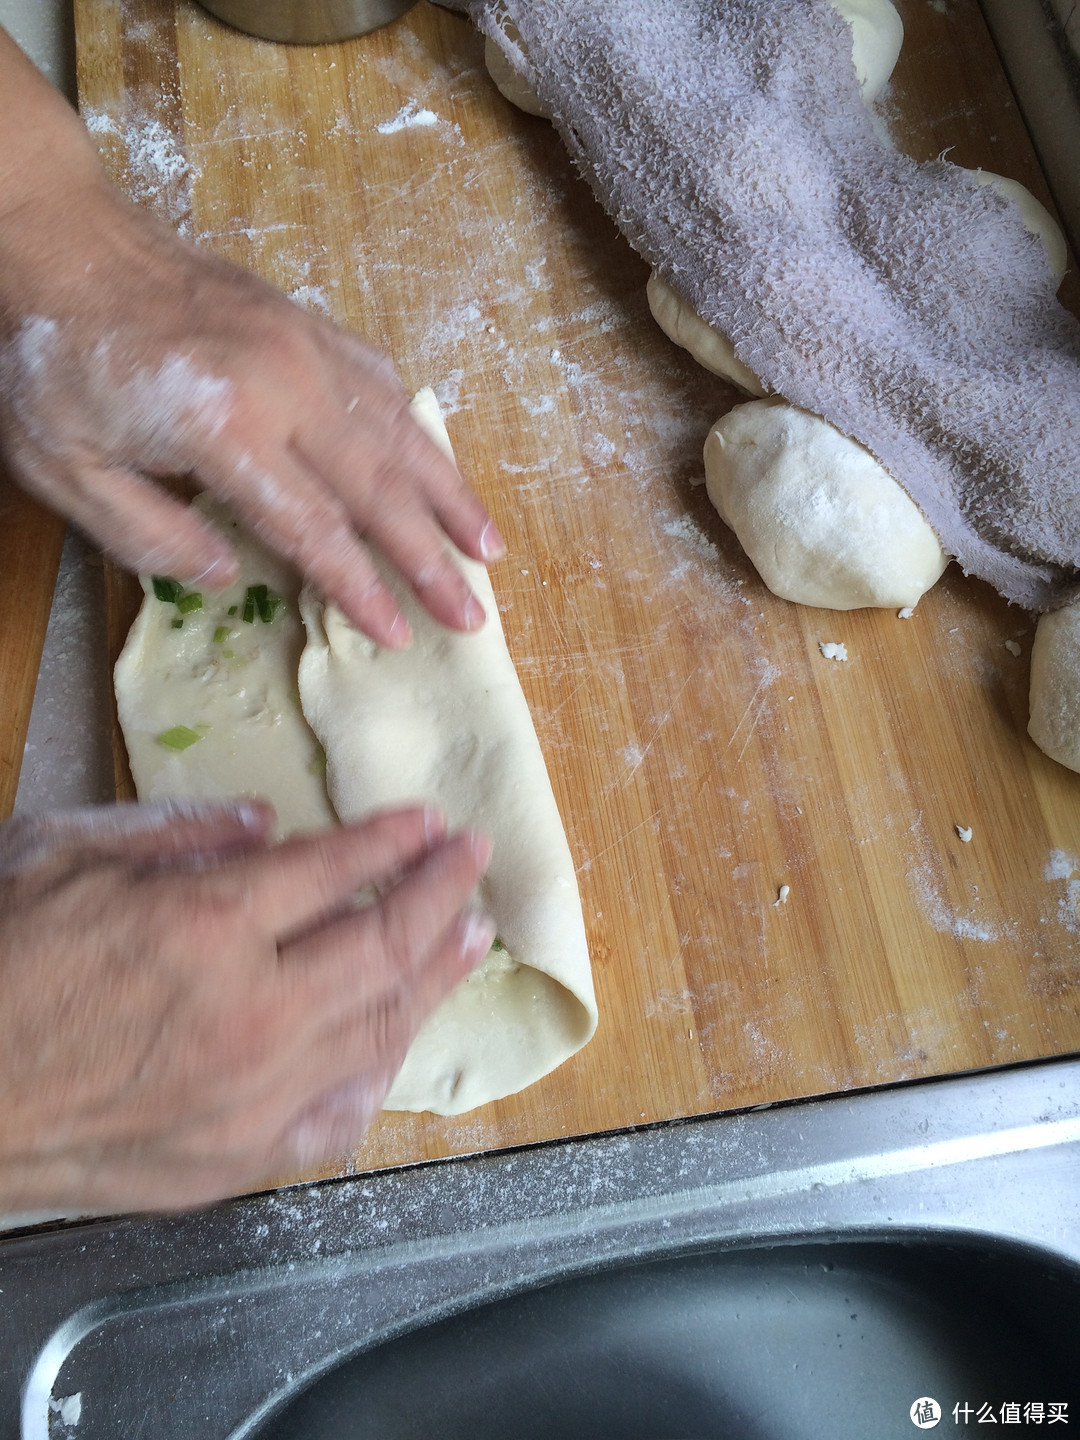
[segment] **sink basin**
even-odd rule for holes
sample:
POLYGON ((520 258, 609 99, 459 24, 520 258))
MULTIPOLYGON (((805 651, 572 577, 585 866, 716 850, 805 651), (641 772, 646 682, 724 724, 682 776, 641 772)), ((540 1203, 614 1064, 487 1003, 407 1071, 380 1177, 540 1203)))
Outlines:
POLYGON ((366 1176, 252 1196, 192 1215, 94 1222, 0 1239, 0 1438, 299 1440, 616 1437, 620 1440, 882 1439, 915 1433, 910 1407, 928 1396, 940 1407, 942 1431, 988 1422, 1022 1424, 1026 1405, 1080 1424, 1080 1060, 1071 1059, 366 1176))
POLYGON ((1067 1397, 1077 1368, 1076 1339, 1080 1302, 1075 1275, 1013 1250, 935 1242, 796 1245, 701 1255, 616 1269, 476 1309, 377 1347, 337 1366, 254 1432, 263 1440, 468 1440, 487 1435, 529 1440, 587 1436, 594 1440, 656 1440, 660 1437, 813 1437, 822 1440, 911 1435, 911 1402, 925 1394, 951 1405, 973 1397, 996 1410, 1018 1397, 1067 1397))

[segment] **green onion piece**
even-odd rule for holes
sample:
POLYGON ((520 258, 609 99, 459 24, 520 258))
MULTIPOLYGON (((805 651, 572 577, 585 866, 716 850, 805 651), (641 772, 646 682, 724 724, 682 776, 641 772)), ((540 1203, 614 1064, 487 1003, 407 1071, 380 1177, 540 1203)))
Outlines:
POLYGON ((494 952, 501 952, 505 950, 505 947, 502 941, 497 937, 492 941, 491 950, 494 952))
POLYGON ((184 623, 182 618, 172 620, 171 624, 171 628, 176 629, 182 629, 184 623))
POLYGON ((152 583, 153 592, 156 598, 165 603, 176 603, 183 594, 183 586, 176 580, 170 577, 152 576, 152 583))
POLYGON ((179 725, 158 735, 157 742, 171 749, 178 751, 183 751, 199 741, 203 737, 194 730, 184 725, 179 725))
POLYGON ((271 624, 283 608, 285 603, 281 596, 263 587, 265 594, 256 597, 256 602, 261 622, 271 624))
POLYGON ((183 595, 176 602, 178 611, 183 615, 203 608, 203 598, 200 592, 190 592, 183 595))
POLYGON ((221 651, 223 658, 231 659, 235 657, 235 652, 230 648, 226 648, 221 651))
POLYGON ((249 588, 245 597, 241 618, 244 623, 253 624, 255 619, 256 609, 256 603, 250 588, 249 588))
POLYGON ((235 604, 228 607, 227 613, 230 617, 235 616, 238 612, 238 605, 235 604))
POLYGON ((221 625, 215 628, 213 635, 213 644, 221 644, 229 638, 231 632, 229 627, 225 625, 221 625))

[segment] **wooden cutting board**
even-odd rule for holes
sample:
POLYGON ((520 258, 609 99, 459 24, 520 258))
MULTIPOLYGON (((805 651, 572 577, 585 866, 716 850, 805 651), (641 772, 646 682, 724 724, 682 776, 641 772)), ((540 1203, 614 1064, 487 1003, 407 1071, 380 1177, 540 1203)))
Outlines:
POLYGON ((65 530, 63 521, 36 503, 17 488, 0 464, 0 821, 8 816, 14 806, 27 731, 65 530))
MULTIPOLYGON (((578 1057, 526 1092, 456 1119, 384 1114, 354 1162, 369 1168, 1068 1052, 1080 1046, 1080 778, 1048 761, 1025 736, 1031 618, 952 569, 908 620, 889 612, 838 613, 794 607, 765 590, 697 485, 708 426, 740 398, 667 341, 647 315, 645 271, 576 177, 553 130, 507 106, 485 77, 481 40, 463 19, 422 2, 396 25, 354 42, 315 49, 262 44, 223 27, 187 0, 77 0, 80 97, 116 179, 198 241, 387 348, 409 388, 436 386, 460 463, 490 507, 512 553, 493 573, 509 644, 532 707, 579 872, 602 1015, 598 1037, 578 1057), (844 642, 847 663, 822 658, 823 641, 844 642)), ((897 137, 910 151, 1012 175, 1048 197, 974 0, 905 1, 907 40, 889 111, 897 137)), ((115 635, 130 618, 114 594, 115 635)))

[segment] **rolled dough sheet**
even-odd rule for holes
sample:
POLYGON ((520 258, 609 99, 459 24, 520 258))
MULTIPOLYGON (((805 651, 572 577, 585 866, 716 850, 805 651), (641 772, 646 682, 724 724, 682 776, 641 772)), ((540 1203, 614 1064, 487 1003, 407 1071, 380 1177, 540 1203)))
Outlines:
POLYGON ((145 599, 114 670, 118 714, 139 799, 248 796, 270 801, 278 812, 277 836, 325 827, 336 820, 326 794, 321 750, 302 714, 295 673, 305 641, 298 603, 300 584, 297 574, 240 527, 220 504, 203 494, 193 503, 232 537, 240 563, 240 579, 225 592, 203 592, 204 608, 180 615, 175 604, 155 599, 149 577, 142 577, 145 599), (247 587, 265 583, 286 602, 273 623, 243 623, 242 612, 247 587), (200 737, 183 750, 171 749, 157 738, 181 725, 200 737), (225 627, 230 634, 216 643, 213 636, 225 627))
MULTIPOLYGON (((485 567, 452 551, 486 612, 487 622, 481 631, 463 636, 434 623, 387 566, 381 570, 408 618, 415 639, 405 652, 380 649, 307 588, 300 601, 308 638, 298 672, 304 713, 326 751, 326 781, 332 802, 343 820, 402 803, 433 800, 444 808, 453 826, 475 825, 493 837, 493 859, 482 885, 482 900, 495 918, 504 951, 494 951, 424 1024, 386 1101, 387 1107, 455 1114, 521 1089, 555 1068, 588 1041, 597 1026, 597 1011, 574 867, 532 720, 505 642, 497 605, 485 567)), ((412 404, 417 418, 448 453, 450 447, 433 392, 421 391, 412 404)))
MULTIPOLYGON (((444 806, 453 824, 481 826, 494 840, 494 857, 481 897, 497 921, 501 946, 426 1020, 387 1099, 386 1108, 456 1114, 523 1089, 570 1057, 595 1031, 597 1012, 574 868, 532 721, 508 651, 486 569, 453 552, 485 608, 489 622, 479 634, 460 636, 438 627, 386 571, 414 631, 414 645, 399 654, 380 650, 310 592, 300 598, 298 577, 205 495, 194 502, 231 533, 242 565, 237 584, 180 618, 175 605, 155 599, 149 579, 143 580, 146 598, 115 669, 119 717, 139 798, 254 796, 275 804, 280 835, 336 823, 326 785, 342 818, 355 818, 397 802, 434 801, 444 806), (240 617, 247 586, 266 584, 285 599, 285 608, 271 624, 245 624, 240 617), (157 738, 181 724, 200 738, 181 751, 170 749, 157 738), (231 630, 227 641, 214 641, 221 625, 231 630), (306 646, 301 611, 310 630, 306 646)), ((423 390, 413 403, 417 418, 450 451, 433 393, 423 390)))

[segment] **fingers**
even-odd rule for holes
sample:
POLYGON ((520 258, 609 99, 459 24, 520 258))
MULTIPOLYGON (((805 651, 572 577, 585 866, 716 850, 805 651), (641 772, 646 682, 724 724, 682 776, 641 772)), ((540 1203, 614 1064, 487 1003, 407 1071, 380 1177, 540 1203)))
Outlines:
POLYGON ((110 806, 89 806, 67 811, 17 818, 0 826, 0 875, 9 875, 62 852, 90 852, 137 861, 157 860, 222 854, 262 843, 268 835, 275 817, 271 805, 253 801, 224 802, 165 800, 142 804, 122 803, 110 806))
POLYGON ((488 949, 495 933, 490 921, 467 907, 491 856, 490 841, 478 832, 466 832, 445 840, 403 876, 378 902, 298 940, 282 949, 282 959, 301 967, 302 984, 340 1013, 352 996, 366 997, 412 983, 434 958, 464 974, 488 949))
POLYGON ((246 452, 235 457, 232 464, 204 472, 202 479, 229 501, 258 536, 297 567, 315 585, 338 604, 351 622, 378 643, 396 650, 408 644, 412 634, 394 596, 380 576, 373 559, 360 540, 344 503, 305 465, 285 452, 256 460, 246 452))
POLYGON ((307 428, 298 436, 297 451, 308 467, 340 496, 350 520, 360 533, 372 539, 401 573, 422 604, 437 621, 464 632, 482 626, 485 616, 464 575, 448 554, 446 537, 472 558, 485 562, 501 558, 506 548, 481 501, 464 482, 450 457, 424 432, 405 406, 388 418, 386 431, 374 429, 371 415, 358 405, 352 414, 342 415, 336 423, 307 428))
POLYGON ((488 859, 488 843, 469 834, 448 842, 399 884, 379 905, 381 917, 368 911, 291 948, 289 960, 305 962, 299 969, 309 991, 322 991, 322 1011, 332 1017, 332 1034, 321 1038, 318 1049, 325 1066, 337 1072, 326 1090, 288 1127, 279 1146, 281 1167, 307 1170, 354 1147, 379 1108, 423 1020, 486 955, 496 934, 493 920, 465 905, 488 859), (364 942, 375 928, 381 929, 384 945, 368 947, 364 942))
POLYGON ((120 564, 138 573, 171 575, 186 582, 199 581, 212 588, 224 587, 236 579, 237 563, 227 540, 195 511, 166 492, 152 481, 119 467, 99 467, 82 472, 66 481, 42 474, 40 465, 26 470, 28 483, 42 498, 62 510, 120 564))
POLYGON ((275 936, 282 946, 340 910, 362 888, 384 882, 428 852, 445 834, 445 818, 431 806, 382 814, 355 826, 337 828, 289 840, 264 853, 223 868, 214 879, 227 890, 242 887, 247 907, 263 933, 275 936))

